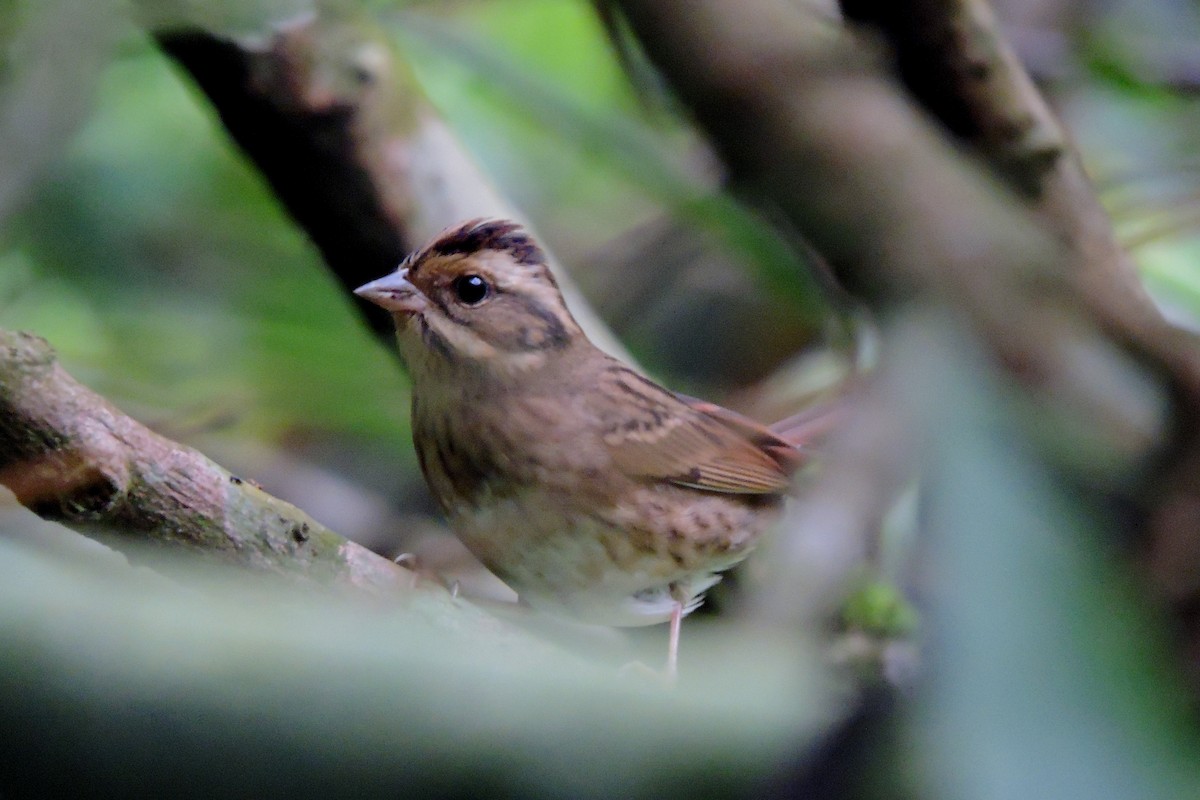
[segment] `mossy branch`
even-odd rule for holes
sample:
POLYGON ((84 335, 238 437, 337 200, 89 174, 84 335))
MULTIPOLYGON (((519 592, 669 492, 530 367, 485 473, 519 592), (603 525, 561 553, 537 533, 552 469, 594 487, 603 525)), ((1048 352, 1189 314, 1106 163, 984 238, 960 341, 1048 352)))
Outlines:
POLYGON ((376 593, 405 593, 417 583, 415 574, 334 533, 298 509, 234 475, 200 453, 161 436, 118 410, 112 404, 76 381, 62 368, 48 342, 31 334, 0 330, 0 482, 10 489, 20 503, 41 516, 135 555, 144 552, 147 545, 186 549, 254 569, 304 578, 325 584, 350 586, 376 593))

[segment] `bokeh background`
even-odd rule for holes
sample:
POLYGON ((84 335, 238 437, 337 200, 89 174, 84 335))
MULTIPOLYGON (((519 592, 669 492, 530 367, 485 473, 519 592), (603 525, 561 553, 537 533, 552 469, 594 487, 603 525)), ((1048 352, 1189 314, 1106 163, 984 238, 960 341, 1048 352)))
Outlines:
MULTIPOLYGON (((0 327, 33 331, 51 341, 67 370, 132 416, 300 506, 327 526, 389 557, 410 551, 471 598, 510 599, 450 538, 425 492, 409 440, 407 379, 386 338, 373 331, 255 168, 230 140, 208 101, 122 4, 7 1, 0 15, 0 327)), ((994 575, 996 584, 947 581, 933 594, 953 612, 942 630, 949 655, 926 664, 934 689, 885 689, 860 704, 844 686, 826 689, 827 641, 797 645, 806 655, 766 658, 772 675, 714 710, 680 712, 669 697, 646 700, 666 729, 671 715, 714 732, 705 745, 674 741, 654 754, 653 724, 590 717, 571 706, 570 678, 547 701, 528 671, 496 657, 520 689, 480 717, 413 699, 407 713, 427 717, 408 733, 438 755, 412 779, 425 792, 560 796, 612 791, 723 796, 1078 797, 1193 796, 1196 789, 1194 700, 1177 674, 1170 627, 1088 511, 1026 452, 1012 453, 980 432, 972 413, 1007 420, 1003 397, 983 374, 961 385, 926 385, 973 412, 936 418, 957 447, 944 463, 948 488, 930 512, 963 527, 941 563, 953 575, 994 575), (749 724, 791 680, 790 715, 749 724), (594 747, 597 766, 573 775, 561 762, 594 747), (726 735, 738 757, 712 762, 726 735), (629 737, 611 750, 576 732, 572 719, 602 743, 629 737), (827 785, 805 771, 810 763, 831 769, 827 785), (509 746, 525 755, 505 765, 509 746), (637 746, 657 756, 638 763, 637 746)), ((643 56, 614 48, 604 19, 583 0, 352 3, 318 13, 358 15, 412 67, 421 88, 498 191, 531 220, 603 319, 649 372, 671 387, 770 419, 835 386, 863 359, 859 309, 833 288, 799 237, 723 189, 723 168, 643 56)), ((1183 0, 994 0, 1003 29, 1071 133, 1152 296, 1172 322, 1194 331, 1200 316, 1200 6, 1183 0)), ((107 614, 87 633, 64 627, 58 640, 1 642, 15 698, 27 664, 50 664, 77 637, 119 651, 104 634, 141 608, 125 593, 157 591, 86 561, 64 573, 71 534, 54 531, 0 494, 0 529, 11 546, 10 573, 42 578, 9 584, 34 619, 48 598, 100 596, 107 614)), ((372 651, 331 611, 304 634, 288 616, 238 620, 239 642, 271 642, 274 630, 307 671, 385 672, 391 652, 372 651), (347 667, 338 652, 367 653, 347 667)), ((366 715, 377 695, 340 699, 332 687, 319 722, 291 710, 278 723, 305 743, 345 736, 348 750, 327 763, 363 762, 314 794, 370 784, 394 755, 354 726, 389 725, 366 715)), ((198 4, 184 18, 251 42, 314 12, 302 3, 198 4)), ((87 696, 95 737, 57 740, 81 759, 80 775, 120 773, 121 753, 84 758, 122 706, 99 680, 30 695, 68 708, 75 690, 87 696)), ((883 638, 915 639, 911 590, 921 553, 904 524, 887 546, 883 605, 904 619, 883 638)), ((201 707, 218 689, 202 680, 173 688, 157 673, 131 677, 128 692, 162 701, 154 726, 219 737, 171 699, 201 707)), ((237 692, 245 719, 234 739, 245 742, 276 729, 247 722, 260 702, 271 720, 303 680, 292 675, 274 690, 237 692)), ((485 705, 508 685, 476 661, 461 677, 485 705)), ((271 787, 280 770, 269 754, 236 763, 258 782, 225 788, 271 787)), ((434 661, 407 665, 424 676, 469 654, 450 647, 434 661)), ((54 741, 54 725, 30 714, 28 741, 54 741)), ((971 374, 972 355, 949 348, 942 356, 971 374)), ((173 595, 161 607, 189 619, 188 602, 173 595)), ((410 642, 442 650, 435 633, 420 632, 410 642)), ((181 761, 153 777, 169 786, 181 761)), ((127 774, 112 785, 134 791, 139 778, 127 774)), ((210 626, 230 609, 218 604, 204 620, 210 626)), ((83 654, 68 669, 89 671, 83 654)), ((139 733, 120 741, 136 752, 139 733)))

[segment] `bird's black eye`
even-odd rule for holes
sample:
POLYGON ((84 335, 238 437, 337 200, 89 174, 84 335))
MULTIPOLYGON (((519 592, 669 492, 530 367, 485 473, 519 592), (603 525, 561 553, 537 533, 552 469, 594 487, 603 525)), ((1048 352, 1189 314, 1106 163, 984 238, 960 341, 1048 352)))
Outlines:
POLYGON ((465 304, 472 306, 481 302, 490 294, 491 288, 487 281, 478 275, 474 274, 468 274, 457 277, 453 282, 453 287, 458 299, 465 304))

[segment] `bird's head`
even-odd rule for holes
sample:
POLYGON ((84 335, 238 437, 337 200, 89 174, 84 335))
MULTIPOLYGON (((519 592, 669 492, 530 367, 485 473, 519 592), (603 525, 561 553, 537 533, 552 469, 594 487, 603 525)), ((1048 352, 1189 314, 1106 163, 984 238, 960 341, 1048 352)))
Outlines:
POLYGON ((394 313, 401 352, 412 371, 489 368, 521 373, 545 363, 554 353, 567 350, 585 336, 567 308, 541 248, 517 222, 496 219, 476 219, 448 229, 405 259, 396 272, 355 289, 355 293, 394 313))

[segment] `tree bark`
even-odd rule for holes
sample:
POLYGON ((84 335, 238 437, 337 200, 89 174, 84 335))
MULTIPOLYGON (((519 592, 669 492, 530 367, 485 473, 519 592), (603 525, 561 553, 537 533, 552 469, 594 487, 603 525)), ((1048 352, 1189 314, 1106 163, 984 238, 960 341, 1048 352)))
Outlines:
MULTIPOLYGON (((396 269, 403 257, 448 227, 474 217, 506 217, 528 223, 514 206, 499 194, 422 93, 407 62, 365 18, 325 8, 310 19, 274 31, 264 44, 252 44, 193 28, 159 30, 155 35, 160 47, 190 74, 215 108, 228 132, 269 182, 282 203, 313 240, 331 271, 348 291, 396 269)), ((583 297, 568 274, 551 253, 549 263, 577 320, 599 347, 628 361, 633 359, 583 297)), ((375 330, 390 340, 394 326, 388 313, 356 297, 357 306, 375 330)))
POLYGON ((335 586, 343 585, 381 595, 401 597, 416 585, 417 575, 339 536, 293 506, 270 495, 203 456, 146 428, 66 374, 47 342, 33 335, 0 330, 0 482, 11 490, 19 502, 42 517, 60 523, 137 558, 151 546, 194 551, 216 560, 335 586))

